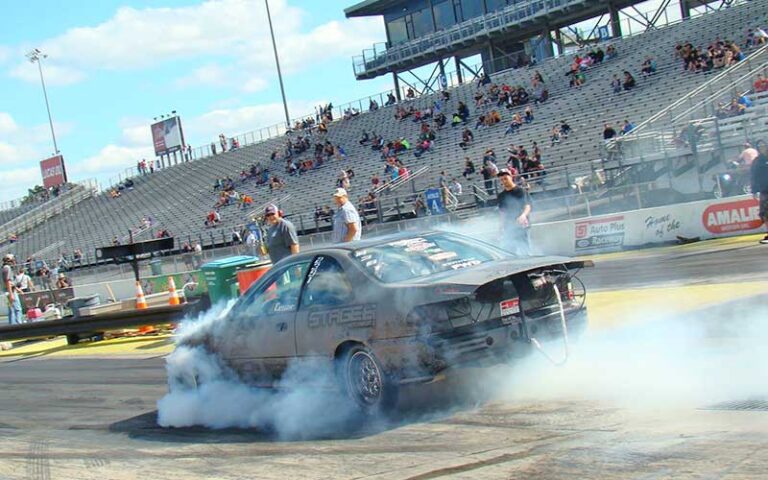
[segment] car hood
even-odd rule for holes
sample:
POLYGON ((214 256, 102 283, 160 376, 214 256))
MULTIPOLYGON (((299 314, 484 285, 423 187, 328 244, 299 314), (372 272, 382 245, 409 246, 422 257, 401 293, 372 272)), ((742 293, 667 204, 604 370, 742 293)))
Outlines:
POLYGON ((451 284, 473 286, 480 286, 495 279, 505 277, 517 273, 525 272, 551 266, 564 266, 570 270, 593 266, 591 261, 576 260, 568 257, 548 256, 538 256, 540 257, 516 258, 504 259, 489 262, 475 266, 418 278, 404 282, 400 285, 406 286, 410 285, 415 286, 446 284, 451 284))

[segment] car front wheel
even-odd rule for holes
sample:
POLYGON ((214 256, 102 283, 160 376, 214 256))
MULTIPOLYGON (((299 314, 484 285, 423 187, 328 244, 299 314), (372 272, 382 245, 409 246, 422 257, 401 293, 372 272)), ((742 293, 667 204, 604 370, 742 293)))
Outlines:
POLYGON ((398 390, 397 385, 386 374, 378 360, 370 349, 363 346, 354 346, 345 355, 343 365, 343 379, 346 392, 358 407, 366 413, 374 413, 391 409, 397 403, 398 390))

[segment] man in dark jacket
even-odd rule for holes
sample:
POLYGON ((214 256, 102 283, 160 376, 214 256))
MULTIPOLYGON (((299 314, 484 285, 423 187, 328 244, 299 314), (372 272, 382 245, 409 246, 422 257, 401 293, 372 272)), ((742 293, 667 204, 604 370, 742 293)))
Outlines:
MULTIPOLYGON (((759 216, 768 228, 768 144, 764 141, 760 140, 755 144, 760 155, 752 162, 751 169, 751 185, 753 196, 759 200, 759 216)), ((768 244, 768 234, 759 242, 762 244, 768 244)))

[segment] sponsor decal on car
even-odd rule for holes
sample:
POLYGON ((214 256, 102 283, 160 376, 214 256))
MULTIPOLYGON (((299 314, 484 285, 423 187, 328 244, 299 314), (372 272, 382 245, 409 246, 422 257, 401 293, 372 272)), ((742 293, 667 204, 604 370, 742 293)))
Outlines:
POLYGON ((376 313, 376 305, 372 304, 368 304, 315 312, 310 313, 307 324, 309 328, 321 328, 335 326, 342 326, 350 328, 361 328, 374 326, 376 313))
POLYGON ((625 219, 623 215, 578 222, 575 225, 575 248, 576 252, 582 252, 601 249, 607 249, 611 248, 616 249, 624 246, 625 230, 625 219))
POLYGON ((756 199, 749 199, 711 205, 705 209, 702 215, 702 221, 703 225, 708 232, 715 234, 719 234, 743 231, 750 231, 761 227, 762 222, 759 216, 759 205, 756 199))
POLYGON ((501 316, 504 317, 514 315, 520 313, 520 302, 519 298, 513 298, 515 299, 510 299, 500 302, 501 316))

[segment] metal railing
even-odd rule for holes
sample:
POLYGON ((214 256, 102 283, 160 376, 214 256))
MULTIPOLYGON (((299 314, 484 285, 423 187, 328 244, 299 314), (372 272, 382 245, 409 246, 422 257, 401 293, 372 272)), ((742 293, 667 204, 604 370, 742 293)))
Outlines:
POLYGON ((77 183, 67 191, 61 194, 56 198, 20 215, 12 220, 0 226, 0 239, 4 241, 12 234, 19 234, 27 231, 54 216, 59 214, 86 199, 94 195, 98 188, 96 180, 86 180, 77 183))

